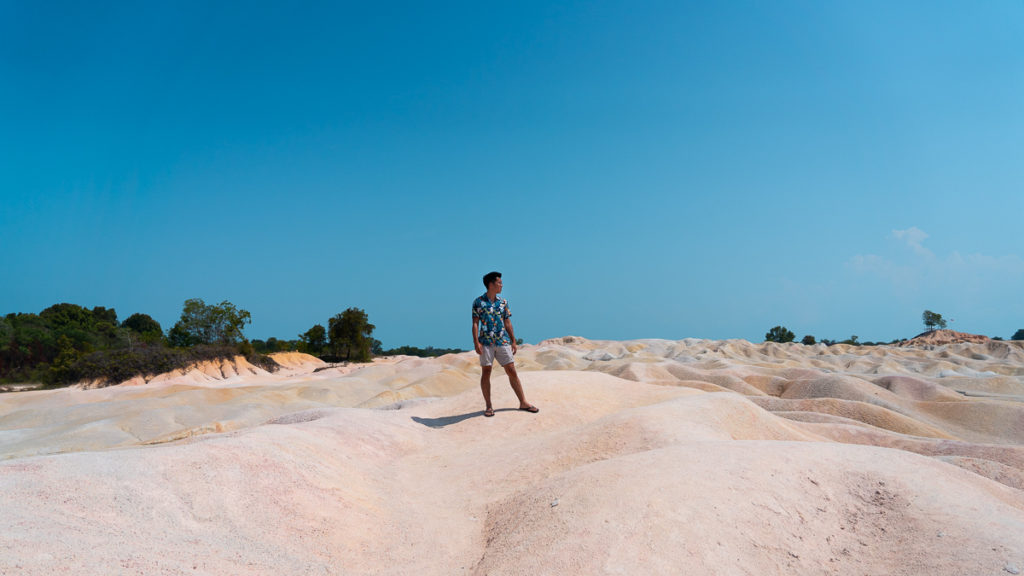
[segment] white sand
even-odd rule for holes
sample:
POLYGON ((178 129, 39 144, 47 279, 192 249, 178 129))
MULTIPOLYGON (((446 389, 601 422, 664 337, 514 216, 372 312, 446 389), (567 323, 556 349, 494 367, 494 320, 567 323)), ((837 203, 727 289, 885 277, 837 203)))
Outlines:
POLYGON ((271 375, 233 366, 104 389, 24 392, 0 396, 0 574, 1005 574, 1024 567, 1024 348, 1000 342, 907 348, 814 347, 691 340, 601 342, 566 337, 525 348, 517 358, 529 399, 541 408, 539 415, 520 412, 504 377, 494 378, 495 418, 483 418, 473 353, 430 360, 397 357, 362 369, 323 367, 312 358, 291 355, 283 372, 271 375))

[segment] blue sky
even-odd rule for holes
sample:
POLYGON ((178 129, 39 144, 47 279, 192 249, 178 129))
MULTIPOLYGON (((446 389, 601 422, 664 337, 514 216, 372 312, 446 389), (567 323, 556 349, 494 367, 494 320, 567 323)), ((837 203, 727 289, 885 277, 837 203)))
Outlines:
POLYGON ((776 323, 818 338, 888 340, 920 333, 923 309, 939 311, 959 330, 1006 337, 1024 325, 1024 48, 1024 5, 1020 2, 480 2, 280 3, 256 2, 76 3, 0 1, 0 312, 36 312, 59 301, 116 308, 121 318, 143 311, 170 328, 187 298, 232 302, 253 314, 249 338, 290 338, 350 306, 365 308, 386 347, 405 344, 470 347, 469 307, 487 270, 501 270, 518 335, 530 342, 570 334, 596 338, 744 338, 757 341, 776 323))

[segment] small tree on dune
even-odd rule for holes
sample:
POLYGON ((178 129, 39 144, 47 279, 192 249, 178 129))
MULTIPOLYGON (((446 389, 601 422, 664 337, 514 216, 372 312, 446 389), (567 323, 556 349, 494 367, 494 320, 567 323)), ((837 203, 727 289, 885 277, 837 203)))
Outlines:
POLYGON ((780 325, 772 328, 765 334, 765 340, 769 342, 784 343, 793 342, 795 338, 795 333, 780 325))
POLYGON ((801 343, 804 345, 814 345, 816 344, 816 340, 814 336, 812 335, 806 335, 802 338, 801 343))
POLYGON ((944 329, 947 325, 947 321, 943 318, 941 314, 929 310, 925 310, 922 315, 922 319, 926 327, 929 331, 937 329, 944 329))
POLYGON ((1024 328, 1020 329, 1018 329, 1011 338, 1011 340, 1024 340, 1024 328))

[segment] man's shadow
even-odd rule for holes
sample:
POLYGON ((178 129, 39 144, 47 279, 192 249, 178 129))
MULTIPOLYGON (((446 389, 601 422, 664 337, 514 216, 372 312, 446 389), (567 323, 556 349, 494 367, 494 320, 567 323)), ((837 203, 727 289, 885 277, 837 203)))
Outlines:
MULTIPOLYGON (((423 425, 433 428, 441 428, 458 423, 473 417, 483 417, 484 411, 482 410, 472 412, 458 415, 435 418, 424 418, 413 416, 412 420, 423 425)), ((514 411, 514 408, 501 408, 493 410, 496 413, 506 411, 514 411)))

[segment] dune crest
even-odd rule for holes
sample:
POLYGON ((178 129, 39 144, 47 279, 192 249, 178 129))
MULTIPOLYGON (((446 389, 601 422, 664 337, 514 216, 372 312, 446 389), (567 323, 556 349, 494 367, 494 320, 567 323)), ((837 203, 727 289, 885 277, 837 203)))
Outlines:
POLYGON ((946 329, 940 329, 922 333, 909 340, 897 344, 902 347, 911 346, 939 346, 951 344, 982 344, 990 342, 996 342, 987 336, 954 331, 946 329))
POLYGON ((863 347, 687 340, 594 341, 570 336, 523 347, 516 359, 530 400, 541 408, 539 415, 520 412, 504 377, 494 377, 495 418, 483 418, 477 359, 473 352, 432 359, 397 357, 362 366, 329 367, 301 355, 280 356, 280 373, 248 372, 234 364, 127 386, 23 392, 0 396, 0 500, 7 521, 0 528, 0 573, 285 574, 908 574, 1000 573, 1024 567, 1024 346, 1003 341, 903 347, 863 347))

